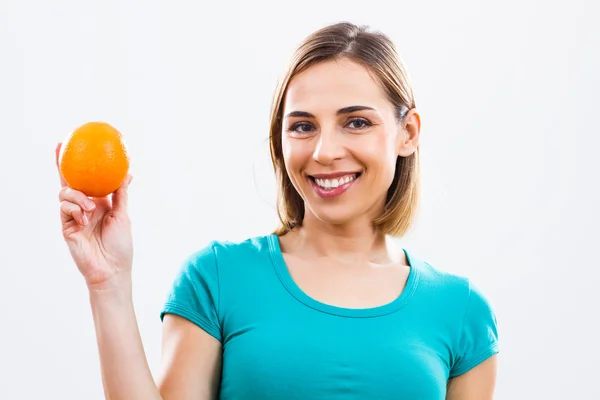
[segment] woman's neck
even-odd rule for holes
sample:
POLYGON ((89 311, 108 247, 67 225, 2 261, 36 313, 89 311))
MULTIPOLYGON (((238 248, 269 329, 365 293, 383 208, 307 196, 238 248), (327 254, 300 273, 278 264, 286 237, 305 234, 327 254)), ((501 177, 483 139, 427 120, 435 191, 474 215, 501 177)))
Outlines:
POLYGON ((342 226, 338 226, 325 223, 312 216, 307 214, 301 226, 294 229, 282 237, 283 252, 299 255, 304 258, 309 257, 328 258, 345 263, 376 264, 404 263, 404 254, 388 245, 387 237, 371 223, 369 219, 353 221, 353 223, 342 226))

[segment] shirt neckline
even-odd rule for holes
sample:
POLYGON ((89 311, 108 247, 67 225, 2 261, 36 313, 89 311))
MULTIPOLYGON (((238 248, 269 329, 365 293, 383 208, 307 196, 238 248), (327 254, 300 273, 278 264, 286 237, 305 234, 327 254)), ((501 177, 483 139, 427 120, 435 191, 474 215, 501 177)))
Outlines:
POLYGON ((273 265, 278 276, 283 285, 292 296, 305 305, 313 309, 326 313, 339 316, 359 318, 383 316, 397 311, 404 307, 412 297, 417 287, 419 279, 419 262, 411 256, 407 250, 403 248, 405 254, 410 268, 408 277, 404 288, 400 295, 390 302, 386 304, 378 306, 366 308, 348 308, 331 305, 319 301, 306 294, 296 283, 292 277, 286 264, 281 250, 279 238, 276 234, 272 234, 267 237, 269 245, 269 251, 273 265))

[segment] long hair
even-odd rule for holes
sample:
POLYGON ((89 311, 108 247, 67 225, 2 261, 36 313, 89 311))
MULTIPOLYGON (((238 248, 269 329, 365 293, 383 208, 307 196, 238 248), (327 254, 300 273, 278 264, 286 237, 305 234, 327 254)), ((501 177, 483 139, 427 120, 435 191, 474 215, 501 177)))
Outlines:
MULTIPOLYGON (((387 98, 395 108, 397 120, 401 122, 409 110, 416 107, 413 91, 405 68, 395 49, 393 42, 382 33, 372 31, 367 27, 344 22, 325 27, 308 36, 298 47, 294 53, 283 77, 279 82, 273 97, 270 126, 270 152, 278 187, 277 207, 280 225, 273 233, 283 235, 302 223, 305 211, 304 202, 290 180, 284 164, 282 148, 282 136, 283 104, 289 83, 293 77, 318 63, 339 59, 346 59, 360 64, 376 76, 384 88, 387 98)), ((383 233, 395 236, 401 236, 408 230, 415 216, 418 203, 420 176, 418 148, 411 156, 397 158, 394 178, 387 194, 384 210, 373 222, 383 233)))

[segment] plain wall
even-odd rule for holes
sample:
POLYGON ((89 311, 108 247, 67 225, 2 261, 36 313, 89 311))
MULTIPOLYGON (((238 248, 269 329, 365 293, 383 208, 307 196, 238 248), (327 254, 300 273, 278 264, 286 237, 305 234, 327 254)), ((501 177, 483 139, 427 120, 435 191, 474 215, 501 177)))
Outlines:
POLYGON ((134 285, 135 307, 150 366, 155 373, 160 362, 160 310, 179 264, 188 254, 213 239, 237 240, 270 232, 275 225, 274 186, 266 142, 270 103, 276 81, 295 45, 314 29, 343 20, 370 25, 393 38, 411 74, 423 123, 422 139, 423 199, 418 221, 400 244, 441 269, 468 276, 486 293, 498 315, 501 346, 497 399, 524 400, 600 399, 598 376, 599 238, 599 103, 598 1, 553 1, 315 1, 84 1, 0 0, 0 204, 3 214, 0 220, 0 399, 103 399, 93 323, 84 282, 71 259, 60 232, 58 195, 59 185, 54 162, 54 145, 80 124, 93 120, 108 121, 124 133, 132 155, 130 204, 135 240, 134 285))

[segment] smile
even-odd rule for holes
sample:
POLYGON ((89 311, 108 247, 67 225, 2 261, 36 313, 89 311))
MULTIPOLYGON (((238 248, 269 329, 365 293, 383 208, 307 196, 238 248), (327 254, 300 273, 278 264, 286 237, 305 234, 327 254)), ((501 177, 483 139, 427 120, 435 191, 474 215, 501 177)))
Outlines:
POLYGON ((357 177, 357 174, 350 174, 338 178, 326 179, 322 179, 314 178, 315 183, 320 187, 326 189, 331 189, 336 188, 352 181, 357 177))
POLYGON ((359 177, 361 173, 349 173, 340 175, 335 174, 329 175, 321 175, 309 176, 309 180, 316 194, 323 198, 332 198, 340 196, 350 188, 356 181, 359 177))

